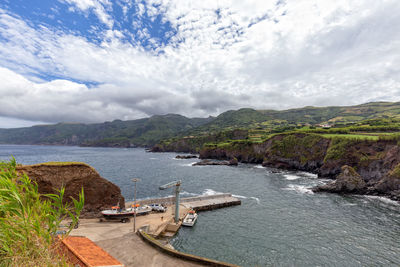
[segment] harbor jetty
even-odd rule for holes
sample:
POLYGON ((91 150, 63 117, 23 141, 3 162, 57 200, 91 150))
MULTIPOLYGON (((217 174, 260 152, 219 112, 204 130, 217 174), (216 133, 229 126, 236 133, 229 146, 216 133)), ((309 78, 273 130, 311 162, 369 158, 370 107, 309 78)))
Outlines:
MULTIPOLYGON (((80 220, 79 228, 75 229, 71 232, 71 236, 85 236, 94 242, 126 266, 202 266, 206 265, 221 266, 235 266, 230 264, 216 261, 192 255, 181 253, 173 249, 168 243, 168 239, 176 234, 180 227, 183 219, 191 209, 198 211, 204 211, 222 208, 241 204, 241 200, 229 194, 218 194, 184 198, 181 198, 180 205, 179 220, 178 224, 174 222, 175 210, 175 197, 159 198, 138 200, 139 205, 146 205, 154 203, 159 203, 167 206, 167 211, 163 213, 154 213, 136 217, 136 231, 140 230, 139 236, 133 232, 133 218, 128 223, 121 223, 117 221, 104 221, 102 222, 98 219, 84 219, 80 220)), ((126 205, 131 206, 134 202, 127 202, 126 205)))

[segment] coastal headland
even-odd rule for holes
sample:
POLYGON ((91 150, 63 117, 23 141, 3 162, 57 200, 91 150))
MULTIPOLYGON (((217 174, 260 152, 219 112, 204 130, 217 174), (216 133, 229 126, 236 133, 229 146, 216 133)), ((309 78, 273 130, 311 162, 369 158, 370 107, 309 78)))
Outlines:
MULTIPOLYGON (((261 142, 253 142, 249 140, 234 140, 223 143, 208 143, 201 146, 199 151, 200 159, 235 160, 242 163, 256 163, 268 167, 281 169, 305 171, 317 174, 319 177, 335 179, 341 175, 341 183, 347 186, 340 186, 334 180, 330 186, 314 188, 315 192, 322 192, 364 194, 385 196, 398 201, 400 200, 400 153, 399 138, 395 136, 375 140, 367 138, 350 138, 345 135, 337 135, 333 138, 314 133, 290 132, 289 133, 275 134, 261 142), (354 181, 359 181, 353 177, 359 177, 364 182, 353 185, 354 181), (342 175, 344 171, 347 175, 342 175)), ((174 143, 155 146, 153 152, 165 152, 172 151, 177 152, 181 150, 186 151, 194 148, 192 141, 182 139, 174 143)))

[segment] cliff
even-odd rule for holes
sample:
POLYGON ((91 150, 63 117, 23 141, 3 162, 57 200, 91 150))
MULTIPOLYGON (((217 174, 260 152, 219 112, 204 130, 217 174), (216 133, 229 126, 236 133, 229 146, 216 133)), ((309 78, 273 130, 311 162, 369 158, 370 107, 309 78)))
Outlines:
POLYGON ((228 160, 234 158, 243 163, 261 163, 265 166, 279 168, 306 171, 316 173, 319 177, 340 178, 336 187, 331 187, 335 189, 325 191, 341 193, 364 193, 388 196, 396 200, 400 200, 400 147, 397 140, 363 140, 347 138, 326 138, 318 134, 295 133, 276 135, 261 143, 253 143, 246 141, 236 141, 224 144, 206 145, 200 152, 200 158, 207 158, 228 160), (352 175, 354 181, 359 176, 362 181, 357 181, 357 186, 365 182, 365 188, 357 187, 357 190, 349 190, 344 184, 350 172, 341 168, 346 165, 357 173, 352 175))
POLYGON ((73 162, 50 162, 34 165, 23 165, 17 167, 17 171, 27 175, 38 184, 38 191, 42 194, 54 193, 64 185, 65 191, 64 199, 67 201, 71 199, 70 197, 77 199, 82 187, 84 190, 85 204, 82 213, 85 216, 96 216, 100 210, 114 206, 119 202, 124 205, 125 201, 118 186, 101 177, 95 169, 85 163, 73 162))

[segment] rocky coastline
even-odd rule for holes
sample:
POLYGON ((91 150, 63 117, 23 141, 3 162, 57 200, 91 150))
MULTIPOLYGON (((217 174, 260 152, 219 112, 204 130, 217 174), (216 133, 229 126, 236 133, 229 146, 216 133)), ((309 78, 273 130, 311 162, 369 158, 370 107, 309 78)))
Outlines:
MULTIPOLYGON (((363 194, 384 196, 400 202, 400 146, 396 140, 381 140, 377 141, 340 138, 326 138, 320 135, 312 134, 292 133, 290 134, 278 134, 261 143, 251 143, 244 140, 232 142, 227 144, 214 144, 205 145, 199 152, 199 159, 212 159, 228 161, 234 159, 242 163, 256 163, 268 167, 290 170, 306 171, 317 174, 321 178, 328 178, 333 179, 332 183, 325 186, 313 188, 313 192, 327 192, 343 194, 363 194)), ((171 145, 167 148, 156 146, 154 150, 158 152, 174 151, 174 147, 171 145)), ((181 141, 175 152, 185 152, 194 149, 190 147, 184 147, 181 141)))

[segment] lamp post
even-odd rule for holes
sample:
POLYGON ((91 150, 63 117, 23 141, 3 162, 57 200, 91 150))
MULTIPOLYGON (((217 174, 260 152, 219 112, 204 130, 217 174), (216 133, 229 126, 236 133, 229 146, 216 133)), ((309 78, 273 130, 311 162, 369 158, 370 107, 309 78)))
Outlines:
POLYGON ((141 180, 137 178, 135 178, 131 180, 134 182, 134 218, 133 231, 135 234, 136 230, 136 214, 137 210, 136 203, 136 183, 141 180))

